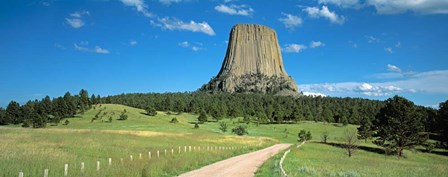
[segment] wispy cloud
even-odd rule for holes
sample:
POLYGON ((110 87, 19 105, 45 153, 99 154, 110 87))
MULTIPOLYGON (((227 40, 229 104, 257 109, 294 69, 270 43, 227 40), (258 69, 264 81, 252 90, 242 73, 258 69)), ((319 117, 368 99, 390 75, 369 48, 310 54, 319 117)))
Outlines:
POLYGON ((110 51, 99 46, 95 46, 94 48, 89 48, 85 46, 81 45, 83 44, 78 45, 77 43, 74 43, 74 46, 76 50, 84 52, 88 52, 102 54, 109 54, 110 52, 110 51))
POLYGON ((387 47, 383 49, 385 50, 385 51, 391 54, 394 53, 393 49, 391 47, 387 47))
POLYGON ((377 43, 381 40, 373 36, 365 36, 365 38, 366 38, 368 43, 377 43))
POLYGON ((311 41, 310 46, 310 48, 324 47, 325 45, 326 44, 320 41, 311 41))
POLYGON ((283 23, 285 27, 289 30, 293 30, 296 28, 294 27, 300 26, 303 22, 303 20, 299 17, 291 14, 283 13, 281 14, 286 17, 282 18, 279 18, 278 20, 283 23))
POLYGON ((145 16, 147 17, 151 17, 155 16, 148 10, 148 7, 143 0, 120 0, 124 5, 134 7, 137 11, 141 13, 145 16))
POLYGON ((396 14, 403 13, 407 11, 413 11, 422 14, 448 14, 448 1, 444 0, 391 0, 387 1, 383 0, 368 0, 367 3, 368 4, 375 7, 375 8, 379 14, 396 14))
POLYGON ((351 82, 329 83, 311 84, 307 84, 299 85, 302 91, 317 92, 322 93, 327 95, 338 96, 358 95, 375 96, 388 96, 396 94, 407 93, 441 94, 448 94, 448 82, 446 82, 448 79, 448 70, 436 70, 434 71, 430 71, 418 73, 408 77, 404 77, 398 80, 383 82, 375 82, 371 83, 365 82, 351 82))
POLYGON ((241 5, 237 5, 233 4, 229 5, 221 4, 219 5, 214 7, 215 10, 219 12, 228 14, 232 15, 236 15, 249 16, 253 15, 254 11, 251 7, 247 7, 249 6, 243 4, 241 5))
POLYGON ((363 5, 358 1, 360 0, 318 0, 319 4, 332 4, 340 7, 347 8, 353 8, 357 9, 363 7, 363 5))
POLYGON ((138 42, 134 40, 131 40, 130 42, 129 40, 129 44, 130 46, 134 46, 138 44, 138 42))
POLYGON ((191 43, 187 41, 183 41, 183 42, 178 43, 178 45, 184 48, 190 48, 191 50, 197 52, 195 51, 199 51, 203 49, 204 48, 199 47, 202 46, 202 43, 197 43, 191 44, 191 43))
POLYGON ((188 22, 184 22, 176 18, 164 17, 165 18, 161 18, 157 19, 157 23, 156 21, 151 21, 151 23, 155 26, 163 28, 161 29, 174 30, 178 30, 183 31, 183 30, 195 32, 201 32, 211 36, 215 35, 215 33, 211 26, 206 22, 198 22, 192 21, 188 22))
POLYGON ((371 7, 373 6, 376 10, 378 14, 382 14, 386 15, 404 13, 408 11, 415 12, 421 14, 448 14, 448 1, 442 0, 317 0, 321 4, 331 4, 339 6, 345 8, 351 8, 358 9, 366 7, 371 7))
POLYGON ((389 71, 401 73, 403 71, 398 67, 396 66, 391 64, 387 64, 387 70, 389 71))
POLYGON ((286 44, 284 48, 282 48, 283 51, 289 53, 299 53, 305 49, 307 48, 307 46, 300 44, 286 44))
POLYGON ((83 20, 81 19, 85 16, 90 15, 90 12, 88 11, 75 11, 77 12, 70 13, 68 18, 65 18, 67 24, 68 24, 72 27, 76 29, 83 27, 85 24, 83 20))
POLYGON ((327 19, 332 23, 338 24, 342 25, 345 21, 345 17, 337 14, 333 11, 330 11, 328 7, 326 6, 322 6, 322 8, 316 7, 306 7, 306 8, 302 10, 305 11, 308 15, 309 16, 313 18, 318 18, 322 17, 327 19))
POLYGON ((159 2, 165 5, 170 5, 174 3, 187 2, 191 0, 159 0, 159 2))

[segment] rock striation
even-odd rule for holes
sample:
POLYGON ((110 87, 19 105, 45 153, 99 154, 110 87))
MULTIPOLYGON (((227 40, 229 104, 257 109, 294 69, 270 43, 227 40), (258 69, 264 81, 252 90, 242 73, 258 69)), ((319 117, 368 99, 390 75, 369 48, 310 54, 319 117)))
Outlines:
POLYGON ((226 55, 221 68, 217 76, 213 78, 209 83, 202 86, 200 90, 214 92, 237 92, 241 93, 250 92, 285 95, 299 95, 298 89, 296 84, 292 78, 288 76, 284 68, 280 49, 276 32, 272 29, 265 26, 253 24, 238 24, 233 27, 230 34, 226 55))

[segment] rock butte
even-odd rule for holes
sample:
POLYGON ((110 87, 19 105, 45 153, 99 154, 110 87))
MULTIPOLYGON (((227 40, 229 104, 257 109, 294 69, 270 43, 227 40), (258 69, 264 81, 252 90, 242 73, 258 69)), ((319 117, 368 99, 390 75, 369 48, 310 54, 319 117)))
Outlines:
POLYGON ((297 86, 293 79, 287 75, 283 65, 282 58, 276 32, 272 29, 265 26, 254 24, 237 24, 231 29, 226 55, 220 71, 216 77, 212 79, 209 83, 204 85, 200 90, 214 92, 239 92, 244 93, 249 92, 264 93, 282 95, 299 95, 297 86))

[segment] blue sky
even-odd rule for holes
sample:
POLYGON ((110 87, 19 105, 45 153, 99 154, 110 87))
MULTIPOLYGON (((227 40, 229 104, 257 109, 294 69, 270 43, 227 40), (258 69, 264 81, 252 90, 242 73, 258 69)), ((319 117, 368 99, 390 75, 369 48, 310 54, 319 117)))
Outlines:
POLYGON ((53 0, 31 1, 19 0, 15 1, 0 1, 0 98, 0 106, 5 107, 12 99, 22 103, 31 99, 39 99, 47 95, 54 97, 63 95, 67 90, 75 94, 82 88, 101 96, 130 93, 194 91, 218 73, 224 57, 230 30, 233 25, 240 23, 255 23, 270 27, 277 31, 286 70, 297 82, 300 90, 307 94, 320 94, 343 97, 359 97, 383 100, 396 94, 404 96, 420 105, 433 106, 448 99, 448 0, 395 0, 391 1, 377 0, 287 0, 280 1, 256 0, 133 0, 61 1, 53 0))

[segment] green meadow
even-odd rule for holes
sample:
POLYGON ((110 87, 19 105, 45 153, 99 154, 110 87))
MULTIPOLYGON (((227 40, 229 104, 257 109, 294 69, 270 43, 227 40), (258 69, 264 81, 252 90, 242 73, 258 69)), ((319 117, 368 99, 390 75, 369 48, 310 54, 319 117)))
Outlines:
MULTIPOLYGON (((313 139, 299 148, 293 148, 284 161, 284 168, 289 176, 446 176, 448 169, 448 156, 426 153, 418 151, 405 151, 406 158, 383 155, 381 149, 370 142, 360 141, 360 147, 350 159, 346 154, 344 149, 339 146, 342 142, 345 129, 356 129, 355 125, 328 124, 306 121, 295 124, 264 124, 244 123, 242 118, 227 118, 219 121, 227 123, 229 129, 224 134, 219 128, 219 123, 211 120, 194 128, 198 115, 185 113, 179 114, 171 114, 164 112, 160 112, 155 116, 147 116, 144 110, 113 104, 96 105, 87 112, 68 119, 69 125, 63 125, 65 119, 58 125, 49 125, 43 129, 22 128, 17 126, 0 127, 0 164, 1 176, 17 176, 19 171, 23 171, 25 176, 43 176, 43 169, 49 169, 49 176, 63 176, 65 163, 69 165, 68 176, 174 176, 226 158, 263 148, 280 142, 297 144, 297 134, 302 128, 312 133, 313 139), (249 134, 245 136, 236 136, 231 133, 231 129, 238 125, 246 126, 249 134), (320 144, 321 134, 325 131, 329 132, 330 136, 329 144, 320 144), (237 149, 217 150, 207 150, 207 149, 223 147, 234 147, 237 149), (128 120, 118 120, 125 109, 128 120), (81 162, 85 163, 85 171, 81 173, 81 162), (96 162, 100 161, 100 171, 96 170, 96 162), (174 118, 178 119, 178 123, 169 123, 174 118), (108 158, 112 158, 112 164, 108 165, 108 158), (155 154, 159 150, 160 158, 155 154), (151 151, 151 159, 147 153, 151 151), (193 148, 189 153, 189 146, 193 148)), ((267 161, 259 170, 256 175, 270 177, 281 176, 278 164, 283 152, 267 161)))

